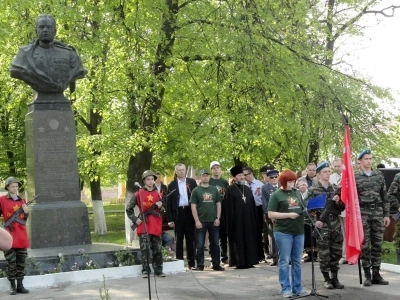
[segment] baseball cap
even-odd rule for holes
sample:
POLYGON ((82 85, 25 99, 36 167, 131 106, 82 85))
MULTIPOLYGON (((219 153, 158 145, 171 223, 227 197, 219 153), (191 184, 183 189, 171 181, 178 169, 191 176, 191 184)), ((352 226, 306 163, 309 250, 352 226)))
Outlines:
POLYGON ((212 161, 210 164, 210 170, 213 166, 217 165, 220 166, 220 163, 217 161, 212 161))

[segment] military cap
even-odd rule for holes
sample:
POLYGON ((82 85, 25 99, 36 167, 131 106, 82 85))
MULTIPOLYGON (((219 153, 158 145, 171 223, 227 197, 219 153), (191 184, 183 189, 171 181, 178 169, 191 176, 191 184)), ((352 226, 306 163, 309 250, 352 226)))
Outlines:
POLYGON ((200 175, 206 174, 210 174, 210 172, 206 169, 201 169, 200 171, 200 175))
POLYGON ((322 162, 317 166, 316 171, 317 173, 321 171, 321 170, 325 168, 329 168, 330 166, 328 162, 322 162))
POLYGON ((359 160, 362 159, 363 156, 367 154, 371 154, 371 150, 369 149, 365 149, 359 154, 357 159, 359 160))
POLYGON ((260 168, 260 172, 262 173, 266 173, 270 170, 274 170, 275 169, 273 165, 271 164, 268 164, 264 165, 264 166, 260 168))
POLYGON ((269 170, 266 175, 269 177, 272 176, 280 174, 279 173, 279 171, 274 169, 273 170, 269 170))

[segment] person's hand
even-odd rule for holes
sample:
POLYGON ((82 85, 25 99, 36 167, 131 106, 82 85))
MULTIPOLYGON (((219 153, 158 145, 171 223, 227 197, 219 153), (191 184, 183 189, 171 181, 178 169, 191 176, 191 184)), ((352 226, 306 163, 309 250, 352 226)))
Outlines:
POLYGON ((390 225, 390 218, 388 217, 384 217, 383 222, 384 220, 384 226, 387 227, 390 225))
POLYGON ((323 226, 323 222, 319 221, 317 221, 316 220, 315 225, 317 228, 322 228, 323 226))
POLYGON ((296 213, 292 212, 294 213, 289 213, 289 218, 291 219, 295 219, 299 217, 300 215, 296 213))
POLYGON ((25 204, 23 204, 22 207, 25 214, 27 214, 29 211, 29 209, 27 205, 25 204))
POLYGON ((337 203, 336 204, 338 203, 340 199, 339 195, 335 195, 332 199, 333 200, 337 203))
POLYGON ((157 202, 156 203, 157 207, 160 208, 162 207, 162 203, 163 202, 159 201, 157 202))
POLYGON ((140 220, 139 218, 136 222, 137 225, 140 225, 142 222, 141 218, 140 220))
POLYGON ((400 212, 400 206, 398 209, 398 212, 400 212))
POLYGON ((196 223, 196 227, 197 229, 201 229, 203 227, 201 222, 199 221, 197 222, 196 223))
POLYGON ((220 220, 218 217, 214 222, 214 226, 217 226, 217 228, 220 224, 220 220))
POLYGON ((174 222, 168 222, 168 225, 170 228, 174 228, 174 222))

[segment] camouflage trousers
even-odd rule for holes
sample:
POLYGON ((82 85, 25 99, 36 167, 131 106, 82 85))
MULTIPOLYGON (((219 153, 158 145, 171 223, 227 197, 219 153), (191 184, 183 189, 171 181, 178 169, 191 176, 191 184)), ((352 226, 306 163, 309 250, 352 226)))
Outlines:
POLYGON ((385 230, 383 220, 383 209, 380 207, 378 207, 373 210, 361 208, 361 214, 363 226, 364 236, 364 241, 362 245, 361 252, 361 262, 363 268, 376 267, 380 267, 381 263, 382 251, 382 247, 384 231, 385 230))
POLYGON ((11 280, 19 279, 23 279, 25 274, 26 261, 27 257, 27 249, 21 249, 13 248, 9 250, 4 252, 5 259, 7 264, 6 265, 6 274, 8 279, 11 280))
POLYGON ((399 220, 396 222, 395 229, 394 242, 396 247, 396 251, 399 252, 400 252, 400 220, 399 220))
POLYGON ((139 235, 142 265, 142 274, 146 274, 150 273, 148 262, 152 264, 155 272, 155 274, 159 274, 163 273, 163 267, 162 246, 162 240, 160 236, 149 235, 149 241, 150 247, 149 254, 149 258, 147 261, 147 250, 148 240, 146 234, 139 235))
POLYGON ((317 237, 317 244, 319 251, 318 253, 319 257, 320 268, 321 272, 338 271, 339 269, 339 261, 342 256, 342 252, 343 236, 341 229, 341 225, 338 218, 335 220, 331 221, 329 225, 324 223, 323 227, 319 229, 322 239, 317 237))

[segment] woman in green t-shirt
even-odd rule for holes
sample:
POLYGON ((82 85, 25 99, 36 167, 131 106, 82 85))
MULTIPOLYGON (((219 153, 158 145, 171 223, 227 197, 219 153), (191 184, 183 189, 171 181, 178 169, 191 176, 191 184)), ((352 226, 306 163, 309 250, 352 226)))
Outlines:
POLYGON ((300 192, 293 190, 297 178, 296 174, 290 170, 284 170, 280 175, 278 179, 281 187, 271 195, 268 205, 268 217, 274 221, 274 235, 278 249, 279 255, 278 267, 279 275, 279 281, 282 288, 281 293, 284 298, 289 298, 293 296, 304 296, 306 293, 302 285, 301 274, 301 260, 304 243, 304 219, 302 212, 304 208, 302 204, 300 192), (289 261, 291 261, 292 267, 291 273, 292 275, 292 284, 289 278, 289 261))

